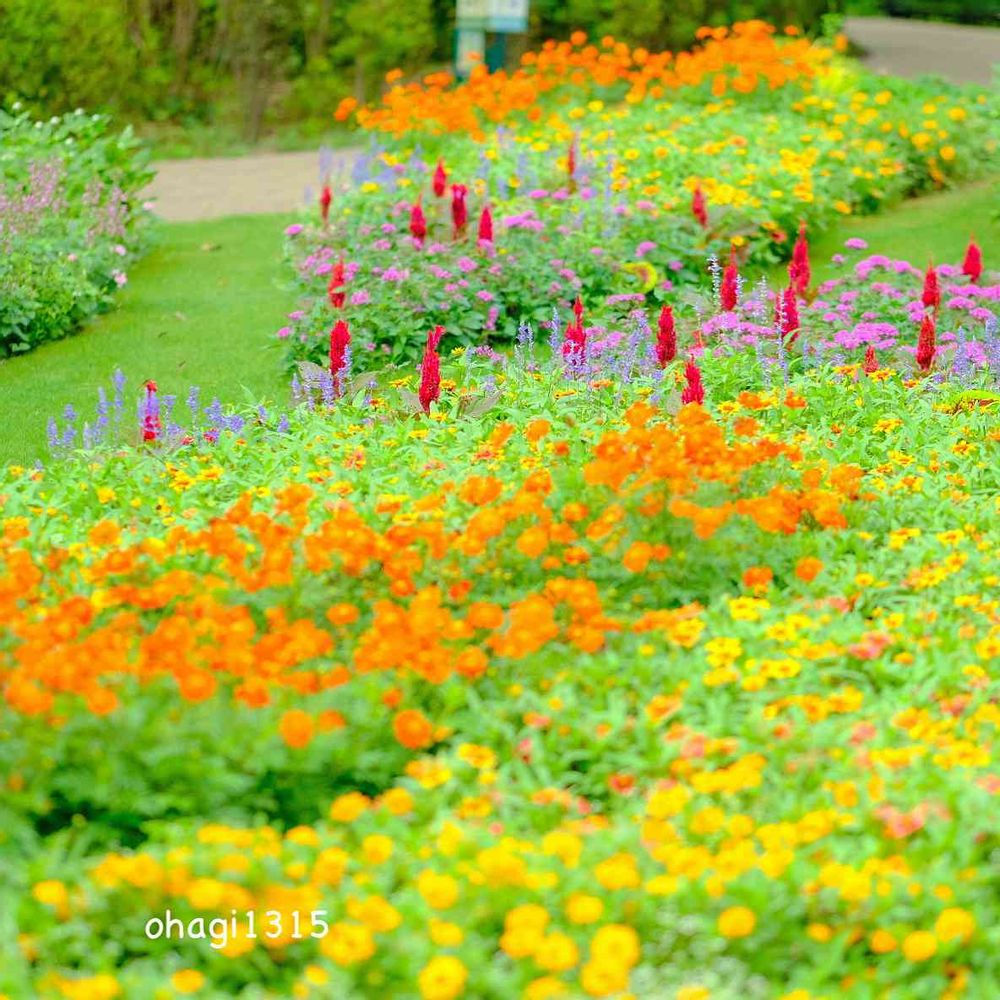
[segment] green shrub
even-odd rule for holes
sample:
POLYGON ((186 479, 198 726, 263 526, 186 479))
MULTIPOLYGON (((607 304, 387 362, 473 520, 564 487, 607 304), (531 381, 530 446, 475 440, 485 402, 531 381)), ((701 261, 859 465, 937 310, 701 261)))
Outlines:
POLYGON ((138 201, 138 193, 152 177, 147 165, 148 155, 129 131, 114 134, 106 117, 77 112, 42 123, 17 107, 10 113, 0 110, 0 358, 26 352, 41 343, 67 336, 87 317, 108 304, 113 290, 127 281, 126 266, 141 248, 141 233, 147 214, 138 201))

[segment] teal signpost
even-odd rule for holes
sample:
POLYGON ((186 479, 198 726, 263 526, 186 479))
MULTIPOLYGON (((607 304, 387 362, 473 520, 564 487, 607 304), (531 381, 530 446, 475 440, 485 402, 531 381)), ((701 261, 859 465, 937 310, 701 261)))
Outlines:
POLYGON ((474 57, 486 58, 488 69, 495 70, 503 65, 506 53, 506 35, 524 33, 528 31, 529 0, 458 0, 456 12, 456 38, 455 59, 457 76, 467 78, 475 63, 474 57), (498 43, 487 48, 487 34, 498 35, 498 43))

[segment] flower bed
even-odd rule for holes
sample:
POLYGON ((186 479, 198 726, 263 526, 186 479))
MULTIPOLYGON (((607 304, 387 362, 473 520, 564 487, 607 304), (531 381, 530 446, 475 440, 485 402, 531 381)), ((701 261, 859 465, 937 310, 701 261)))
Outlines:
MULTIPOLYGON (((539 148, 535 167, 563 177, 527 206, 521 194, 483 214, 484 192, 446 192, 447 180, 401 152, 377 160, 406 196, 360 167, 355 192, 324 195, 320 226, 293 225, 286 235, 306 300, 284 333, 295 372, 289 411, 237 410, 115 381, 91 420, 71 411, 50 428, 57 462, 0 477, 0 669, 3 803, 1 913, 12 913, 18 933, 0 936, 0 994, 15 998, 317 997, 470 998, 774 998, 987 996, 994 984, 997 725, 1000 347, 996 248, 971 243, 961 263, 898 262, 850 240, 830 281, 813 281, 808 225, 787 217, 788 282, 776 290, 754 280, 775 241, 723 212, 706 177, 683 194, 683 211, 643 205, 634 185, 602 191, 539 148), (431 184, 419 202, 403 180, 431 184)), ((804 80, 817 82, 811 45, 794 41, 804 80)), ((782 87, 753 99, 781 104, 800 77, 783 69, 782 87)), ((724 47, 725 53, 766 51, 767 32, 724 47)), ((442 169, 458 172, 473 148, 457 140, 442 169)), ((548 50, 560 76, 573 48, 548 50)))
POLYGON ((139 254, 147 213, 136 196, 151 178, 146 156, 128 130, 119 135, 113 134, 107 117, 78 112, 42 122, 15 108, 10 112, 0 109, 0 358, 19 354, 74 332, 84 320, 109 304, 115 291, 127 282, 127 265, 139 254))

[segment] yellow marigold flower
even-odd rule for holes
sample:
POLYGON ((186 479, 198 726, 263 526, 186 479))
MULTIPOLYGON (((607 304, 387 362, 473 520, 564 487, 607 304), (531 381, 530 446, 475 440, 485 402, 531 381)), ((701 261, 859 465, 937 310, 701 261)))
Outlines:
POLYGON ((112 1000, 122 995, 122 990, 115 978, 107 973, 96 976, 73 980, 62 980, 59 987, 66 1000, 112 1000))
POLYGON ((588 995, 595 997, 607 997, 620 993, 628 987, 628 970, 620 966, 610 965, 595 961, 590 961, 582 969, 580 978, 581 986, 588 995))
POLYGON ((362 840, 361 849, 365 859, 370 864, 381 864, 391 857, 394 847, 392 839, 388 836, 375 834, 367 836, 362 840))
POLYGON ((938 943, 933 933, 926 931, 915 931, 907 935, 903 942, 902 951, 907 960, 914 962, 925 961, 933 956, 937 950, 938 943))
POLYGON ((719 933, 728 938, 740 938, 745 937, 752 933, 756 925, 756 917, 752 910, 744 906, 736 906, 725 909, 718 919, 718 927, 719 933))
POLYGON ((346 823, 352 822, 365 812, 371 803, 367 796, 358 792, 350 792, 339 797, 333 802, 330 808, 330 816, 334 821, 346 823))
POLYGON ((464 938, 464 931, 456 924, 436 918, 431 918, 429 925, 429 933, 432 941, 440 947, 457 947, 464 938))
POLYGON ((418 984, 422 1000, 452 1000, 463 992, 467 978, 467 970, 460 960, 452 956, 436 956, 421 971, 418 978, 418 984))
POLYGON ((193 969, 187 969, 176 972, 171 976, 170 981, 172 988, 179 993, 184 994, 189 994, 198 991, 204 984, 205 978, 201 972, 193 969))
POLYGON ((583 847, 581 839, 576 835, 563 831, 556 830, 545 835, 542 841, 542 850, 547 855, 557 857, 565 867, 572 868, 576 867, 583 847))
POLYGON ((885 954, 894 951, 898 945, 896 938, 890 933, 882 929, 878 929, 870 936, 870 946, 873 953, 878 954, 885 954))
POLYGON ((347 911, 349 916, 363 924, 372 932, 381 933, 393 930, 401 924, 401 917, 398 910, 385 900, 378 896, 370 896, 363 900, 349 899, 347 903, 347 911))
POLYGON ((371 930, 364 925, 339 922, 331 926, 329 932, 320 942, 320 951, 337 964, 346 967, 370 958, 375 953, 375 941, 371 930))
POLYGON ((943 941, 958 939, 966 940, 971 937, 976 928, 976 921, 973 915, 961 908, 949 907, 942 911, 935 923, 934 932, 937 937, 943 941))
POLYGON ((550 976, 545 976, 534 980, 524 989, 523 1000, 550 1000, 555 997, 566 996, 568 992, 568 986, 557 978, 550 976))
POLYGON ((340 848, 327 848, 320 852, 314 864, 311 879, 312 883, 334 886, 338 885, 342 879, 349 862, 349 855, 340 848))
POLYGON ((400 788, 393 788, 383 794, 379 800, 379 804, 385 808, 394 815, 404 815, 413 810, 413 797, 407 790, 400 788))
POLYGON ((452 906, 457 901, 459 894, 459 886, 455 879, 450 876, 438 874, 428 868, 420 872, 417 881, 418 891, 426 903, 434 909, 446 909, 452 906))
POLYGON ((646 808, 647 815, 654 819, 665 819, 676 815, 681 812, 691 797, 691 793, 683 785, 675 785, 669 788, 654 790, 648 798, 646 808))
POLYGON ((60 880, 45 880, 36 884, 32 890, 33 897, 39 902, 53 907, 61 920, 69 917, 69 896, 65 886, 60 880))
POLYGON ((641 879, 635 859, 632 855, 623 852, 615 855, 598 864, 594 870, 594 875, 602 887, 611 890, 626 888, 634 888, 640 885, 641 879))
POLYGON ((565 905, 565 913, 570 922, 576 924, 586 924, 593 923, 600 919, 604 909, 604 904, 602 900, 595 896, 582 893, 574 893, 568 899, 565 905))
POLYGON ((708 1000, 711 996, 711 991, 706 987, 699 985, 685 985, 678 989, 675 996, 675 1000, 708 1000))
POLYGON ((579 951, 573 939, 561 932, 553 932, 543 938, 534 952, 534 961, 544 970, 550 972, 558 972, 567 970, 574 967, 579 959, 579 951))
POLYGON ((631 969, 638 961, 640 956, 640 943, 638 935, 634 929, 622 924, 610 924, 598 929, 590 944, 590 953, 592 961, 631 969))

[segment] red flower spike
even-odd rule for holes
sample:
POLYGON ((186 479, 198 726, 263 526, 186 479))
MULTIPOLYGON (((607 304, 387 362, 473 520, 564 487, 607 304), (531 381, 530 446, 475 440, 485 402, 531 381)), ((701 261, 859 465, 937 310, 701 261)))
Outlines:
POLYGON ((811 283, 811 270, 808 240, 806 234, 806 225, 804 221, 800 223, 797 239, 793 249, 792 261, 789 267, 789 276, 796 291, 801 297, 806 297, 811 283))
POLYGON ((447 183, 447 173, 442 160, 439 160, 432 181, 434 194, 439 198, 444 196, 447 183))
POLYGON ((932 315, 926 314, 922 320, 916 353, 916 360, 919 370, 924 373, 929 372, 934 359, 936 348, 936 326, 932 315))
POLYGON ((468 220, 468 211, 466 201, 468 189, 465 185, 452 185, 452 201, 451 208, 454 238, 457 240, 464 236, 468 220))
POLYGON ((577 149, 577 140, 575 136, 570 143, 567 158, 567 164, 568 184, 570 191, 575 191, 576 187, 577 149))
POLYGON ((930 263, 925 274, 924 283, 921 300, 922 304, 926 307, 936 309, 940 306, 941 298, 941 294, 936 269, 930 263))
POLYGON ((703 228, 707 229, 709 223, 705 196, 700 184, 698 184, 695 189, 692 200, 692 212, 695 218, 703 228))
POLYGON ((664 367, 676 358, 677 350, 677 342, 675 324, 671 305, 664 305, 661 310, 658 321, 658 331, 655 346, 655 357, 660 368, 664 367))
POLYGON ((864 357, 863 370, 867 375, 879 370, 879 364, 875 350, 873 346, 869 344, 864 357))
POLYGON ((584 358, 586 350, 586 331, 580 321, 567 323, 562 348, 564 358, 569 359, 574 357, 580 361, 584 358))
POLYGON ((411 207, 409 228, 412 236, 421 246, 427 234, 427 229, 425 216, 419 200, 411 207))
POLYGON ((488 205, 483 208, 480 218, 478 230, 478 239, 480 242, 493 243, 493 221, 491 212, 488 205))
POLYGON ((337 309, 343 308, 346 298, 346 293, 340 290, 345 284, 345 269, 343 260, 341 258, 333 268, 328 286, 328 297, 332 306, 337 309))
POLYGON ((582 323, 584 309, 581 297, 578 295, 573 304, 572 308, 576 321, 578 325, 582 323))
POLYGON ((421 364, 420 373, 421 378, 418 396, 421 405, 425 414, 430 414, 430 404, 437 401, 440 396, 440 356, 436 353, 445 329, 441 326, 436 326, 433 331, 428 332, 425 350, 421 364))
POLYGON ((348 325, 344 320, 338 320, 331 331, 330 338, 330 370, 333 381, 334 395, 340 397, 342 390, 340 375, 345 366, 346 353, 351 341, 351 336, 348 325))
POLYGON ((328 223, 332 199, 332 192, 329 184, 324 184, 320 196, 319 200, 322 222, 325 227, 328 223))
POLYGON ((780 326, 781 335, 784 339, 790 334, 794 334, 788 344, 792 344, 797 338, 800 324, 795 288, 791 285, 782 292, 780 300, 780 307, 776 303, 776 312, 775 323, 780 326))
POLYGON ((692 361, 688 361, 685 370, 686 385, 681 396, 681 402, 685 405, 692 403, 702 404, 704 400, 704 390, 699 367, 692 361))
POLYGON ((977 283, 982 274, 983 268, 982 257, 982 253, 980 248, 973 238, 970 238, 963 263, 962 268, 962 273, 968 277, 972 283, 977 283))
POLYGON ((156 396, 158 390, 155 381, 149 379, 143 384, 146 391, 146 399, 141 430, 143 442, 153 441, 159 438, 161 430, 161 424, 156 396))
POLYGON ((723 311, 732 311, 736 308, 738 301, 739 275, 734 256, 731 255, 729 264, 725 268, 722 279, 720 293, 720 304, 723 311))

